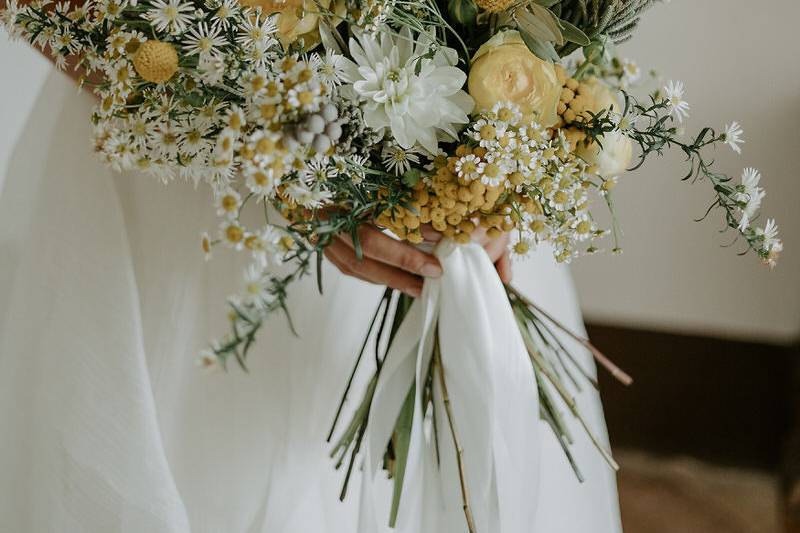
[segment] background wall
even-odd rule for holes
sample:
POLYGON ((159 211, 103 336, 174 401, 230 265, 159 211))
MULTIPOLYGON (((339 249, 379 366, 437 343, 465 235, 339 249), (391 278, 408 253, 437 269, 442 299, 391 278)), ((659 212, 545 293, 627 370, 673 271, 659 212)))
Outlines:
POLYGON ((624 233, 622 256, 605 254, 576 261, 573 268, 587 321, 776 342, 796 341, 800 336, 800 175, 797 164, 800 153, 800 48, 796 36, 796 22, 800 17, 800 4, 794 0, 751 1, 747 0, 678 0, 655 6, 646 16, 634 40, 621 47, 621 53, 647 68, 656 68, 665 78, 685 81, 692 109, 686 132, 696 132, 705 124, 721 127, 735 119, 743 125, 746 140, 741 157, 726 148, 714 154, 720 169, 738 176, 745 165, 760 168, 767 191, 763 213, 776 218, 782 229, 786 249, 777 268, 770 273, 754 256, 736 257, 737 248, 719 248, 731 238, 717 234, 722 222, 718 216, 701 223, 694 223, 710 203, 711 193, 706 183, 689 184, 679 182, 686 169, 679 154, 673 154, 623 178, 616 190, 617 210, 624 233))
MULTIPOLYGON (((742 158, 725 149, 715 156, 721 169, 737 175, 745 165, 761 169, 768 192, 764 211, 781 223, 786 250, 777 270, 770 272, 752 256, 737 258, 735 249, 719 247, 730 239, 717 233, 719 217, 699 224, 691 221, 703 213, 711 197, 706 183, 691 185, 679 182, 685 170, 678 153, 649 164, 646 170, 625 176, 617 190, 616 201, 624 236, 624 255, 604 254, 576 261, 573 269, 587 319, 593 322, 787 343, 800 337, 800 176, 796 165, 800 149, 800 49, 794 36, 796 20, 800 19, 800 4, 794 0, 755 2, 748 0, 677 0, 651 9, 633 42, 622 47, 622 53, 648 68, 655 67, 666 77, 685 81, 692 112, 686 131, 694 131, 708 123, 720 127, 735 119, 743 125, 747 142, 742 158)), ((4 73, 0 91, 0 188, 10 150, 49 68, 44 60, 22 43, 11 44, 0 31, 0 72, 4 73)))

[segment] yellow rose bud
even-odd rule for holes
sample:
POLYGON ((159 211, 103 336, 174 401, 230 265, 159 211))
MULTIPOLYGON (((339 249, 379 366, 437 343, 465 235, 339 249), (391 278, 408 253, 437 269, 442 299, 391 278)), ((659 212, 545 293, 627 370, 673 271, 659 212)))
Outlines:
POLYGON ((530 51, 517 31, 505 31, 497 34, 481 46, 473 58, 468 80, 468 91, 475 101, 477 110, 490 110, 496 102, 511 102, 518 105, 525 114, 535 113, 543 126, 550 127, 557 121, 556 107, 560 97, 562 87, 557 78, 556 71, 552 63, 541 60, 530 51))

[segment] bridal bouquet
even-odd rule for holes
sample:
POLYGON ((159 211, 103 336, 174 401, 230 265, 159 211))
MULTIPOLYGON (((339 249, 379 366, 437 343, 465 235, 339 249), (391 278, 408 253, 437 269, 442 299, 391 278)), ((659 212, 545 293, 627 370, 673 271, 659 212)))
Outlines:
MULTIPOLYGON (((530 518, 537 471, 533 460, 538 415, 550 425, 579 477, 570 449, 571 436, 562 411, 582 422, 571 392, 592 379, 559 340, 558 329, 577 340, 622 381, 631 381, 585 339, 567 329, 512 287, 502 285, 474 235, 511 235, 512 252, 521 257, 545 243, 560 263, 599 251, 601 239, 612 239, 611 251, 620 251, 617 226, 601 227, 593 213, 597 202, 613 211, 613 192, 620 176, 667 150, 680 150, 688 163, 683 179, 709 185, 709 214, 716 211, 744 247, 772 267, 783 247, 774 220, 755 226, 763 194, 758 170, 746 168, 739 181, 715 169, 708 151, 722 144, 739 153, 743 131, 735 121, 721 129, 706 127, 690 137, 681 126, 689 111, 682 83, 671 81, 649 92, 640 87, 640 67, 616 55, 615 45, 630 38, 650 0, 90 0, 80 5, 40 0, 25 5, 9 0, 1 17, 8 31, 51 53, 60 68, 75 68, 99 100, 92 116, 95 152, 116 170, 137 169, 167 182, 180 178, 210 186, 220 228, 201 237, 206 256, 220 245, 252 255, 241 293, 229 299, 231 331, 202 356, 203 365, 225 365, 232 357, 242 366, 261 326, 275 311, 285 310, 290 283, 315 271, 322 291, 321 254, 336 235, 348 234, 360 258, 359 227, 371 223, 412 244, 424 246, 423 226, 445 237, 434 251, 445 269, 441 280, 428 280, 419 300, 387 290, 371 323, 355 367, 361 363, 369 338, 375 345, 375 371, 349 424, 337 427, 352 377, 330 430, 337 466, 347 464, 343 494, 356 461, 362 461, 362 530, 374 531, 380 521, 371 487, 380 466, 395 479, 388 523, 405 531, 523 531, 530 518), (436 522, 426 510, 457 509, 459 517, 436 522)), ((602 456, 615 468, 611 455, 583 424, 602 456)))

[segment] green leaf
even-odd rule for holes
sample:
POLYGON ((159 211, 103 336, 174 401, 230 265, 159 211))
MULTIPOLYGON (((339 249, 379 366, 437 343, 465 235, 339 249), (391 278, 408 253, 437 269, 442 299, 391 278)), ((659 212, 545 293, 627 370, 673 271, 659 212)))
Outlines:
POLYGON ((547 61, 557 62, 560 58, 552 43, 548 42, 542 42, 524 31, 520 31, 523 40, 531 52, 540 58, 547 61))
POLYGON ((405 172, 402 177, 402 180, 405 185, 409 187, 413 187, 420 181, 421 174, 420 170, 415 168, 411 168, 405 172))
POLYGON ((566 20, 560 19, 559 22, 562 27, 562 32, 564 37, 567 41, 575 43, 581 46, 588 46, 591 42, 588 36, 581 30, 566 20))
POLYGON ((463 26, 470 26, 474 24, 477 16, 478 10, 477 6, 473 0, 449 0, 448 5, 448 10, 453 19, 463 26))
POLYGON ((553 42, 560 46, 564 44, 564 38, 559 23, 559 19, 554 16, 550 10, 537 4, 530 4, 525 8, 518 9, 514 13, 514 17, 520 29, 525 31, 538 40, 542 42, 553 42))
POLYGON ((394 483, 389 525, 393 528, 395 527, 402 489, 404 476, 410 444, 410 439, 415 402, 416 385, 412 385, 401 409, 394 432, 395 469, 393 477, 394 483))

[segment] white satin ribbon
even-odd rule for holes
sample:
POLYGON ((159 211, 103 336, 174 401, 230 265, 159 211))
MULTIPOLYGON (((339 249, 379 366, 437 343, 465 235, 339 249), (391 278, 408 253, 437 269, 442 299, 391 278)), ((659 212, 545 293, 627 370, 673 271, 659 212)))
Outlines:
POLYGON ((478 533, 529 533, 534 523, 539 483, 539 402, 533 370, 505 292, 495 270, 483 248, 474 243, 458 245, 449 240, 441 242, 434 251, 445 271, 440 279, 426 279, 421 297, 413 304, 398 331, 381 370, 372 403, 365 437, 359 533, 375 533, 387 530, 388 517, 377 510, 387 508, 386 502, 378 502, 378 491, 373 490, 383 454, 408 391, 416 382, 416 394, 411 438, 396 527, 397 533, 466 533, 455 450, 438 380, 433 380, 437 443, 430 422, 423 419, 422 393, 430 364, 437 321, 442 361, 457 435, 464 452, 465 479, 469 492, 469 503, 478 533))

